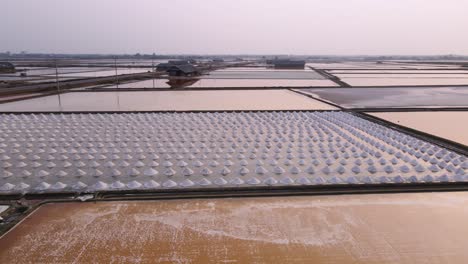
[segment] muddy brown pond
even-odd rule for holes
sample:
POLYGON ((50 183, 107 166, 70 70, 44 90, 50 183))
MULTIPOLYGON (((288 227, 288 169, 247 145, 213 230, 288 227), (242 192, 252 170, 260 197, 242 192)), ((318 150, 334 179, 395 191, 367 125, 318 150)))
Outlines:
POLYGON ((383 194, 330 196, 209 199, 154 201, 123 201, 88 203, 71 203, 49 204, 42 206, 0 239, 0 263, 24 263, 31 262, 54 263, 368 263, 465 263, 468 258, 467 243, 468 193, 462 192, 445 193, 383 194))

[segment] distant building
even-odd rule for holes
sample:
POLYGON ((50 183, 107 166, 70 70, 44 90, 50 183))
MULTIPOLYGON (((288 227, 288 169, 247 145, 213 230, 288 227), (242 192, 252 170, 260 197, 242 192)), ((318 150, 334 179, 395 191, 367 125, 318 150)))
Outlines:
POLYGON ((168 63, 161 63, 157 65, 156 68, 157 71, 165 71, 169 69, 172 65, 168 63))
POLYGON ((305 61, 304 60, 300 60, 280 59, 275 59, 273 60, 267 60, 267 64, 271 64, 274 65, 275 68, 294 69, 304 69, 305 65, 305 61))
POLYGON ((170 60, 166 63, 161 63, 156 66, 156 70, 159 71, 167 71, 171 66, 178 65, 190 65, 191 61, 185 60, 170 60))
POLYGON ((190 61, 186 60, 169 60, 168 63, 172 65, 181 65, 190 64, 190 61))
POLYGON ((166 70, 166 71, 169 75, 170 76, 192 76, 199 75, 199 72, 197 68, 190 64, 186 64, 184 65, 173 65, 166 70))
POLYGON ((5 73, 10 73, 15 72, 15 67, 12 63, 6 62, 0 62, 0 72, 5 73))

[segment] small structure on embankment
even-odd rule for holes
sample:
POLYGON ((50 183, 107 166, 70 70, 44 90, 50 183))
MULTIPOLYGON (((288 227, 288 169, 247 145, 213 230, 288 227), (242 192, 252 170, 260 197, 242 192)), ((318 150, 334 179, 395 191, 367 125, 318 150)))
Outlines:
POLYGON ((194 66, 190 64, 187 64, 183 65, 175 65, 171 66, 166 72, 170 75, 168 76, 185 76, 183 77, 191 76, 195 76, 200 74, 200 71, 194 66))
POLYGON ((161 63, 156 66, 156 70, 159 71, 167 71, 170 67, 174 66, 185 65, 190 65, 191 63, 191 61, 185 60, 170 60, 166 63, 161 63))
POLYGON ((0 62, 0 73, 14 73, 15 71, 15 67, 12 63, 8 62, 0 62))

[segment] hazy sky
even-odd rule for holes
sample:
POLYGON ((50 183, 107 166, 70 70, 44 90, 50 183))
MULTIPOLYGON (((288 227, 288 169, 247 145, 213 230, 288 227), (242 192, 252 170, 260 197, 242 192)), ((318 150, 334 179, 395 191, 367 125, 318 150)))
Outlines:
POLYGON ((147 53, 172 54, 176 53, 193 54, 279 54, 367 54, 371 55, 380 54, 453 54, 468 55, 468 0, 237 0, 0 0, 0 51, 18 51, 61 53, 147 53))

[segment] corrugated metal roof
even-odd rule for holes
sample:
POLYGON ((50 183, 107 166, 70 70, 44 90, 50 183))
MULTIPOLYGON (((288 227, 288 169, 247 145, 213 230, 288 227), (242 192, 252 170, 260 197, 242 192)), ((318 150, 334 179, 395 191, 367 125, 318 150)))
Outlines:
POLYGON ((186 74, 193 73, 197 72, 197 68, 190 64, 186 64, 184 65, 173 65, 169 67, 167 71, 179 70, 186 74))

